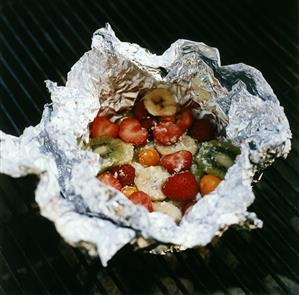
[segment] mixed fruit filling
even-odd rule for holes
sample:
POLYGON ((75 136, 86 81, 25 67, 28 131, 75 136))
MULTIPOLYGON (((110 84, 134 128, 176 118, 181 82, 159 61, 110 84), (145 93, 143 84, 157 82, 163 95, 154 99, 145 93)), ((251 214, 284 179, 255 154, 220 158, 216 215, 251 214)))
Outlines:
POLYGON ((188 213, 190 209, 201 197, 205 197, 214 190, 224 177, 228 168, 232 166, 240 150, 228 141, 218 140, 215 126, 210 117, 206 116, 200 119, 194 117, 192 108, 178 105, 170 91, 163 88, 148 90, 143 96, 138 98, 132 110, 119 120, 113 121, 107 116, 97 116, 90 125, 90 140, 89 145, 93 152, 99 154, 102 160, 97 178, 102 182, 120 191, 133 203, 144 206, 150 212, 157 211, 168 215, 178 223, 184 214, 188 213))

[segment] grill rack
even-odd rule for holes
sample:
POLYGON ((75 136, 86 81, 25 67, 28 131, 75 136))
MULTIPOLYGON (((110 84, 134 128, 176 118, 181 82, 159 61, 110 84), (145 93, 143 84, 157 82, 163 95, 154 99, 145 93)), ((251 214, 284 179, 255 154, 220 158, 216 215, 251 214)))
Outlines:
POLYGON ((137 0, 127 1, 109 1, 57 0, 44 2, 35 0, 3 1, 1 9, 1 82, 0 125, 2 130, 18 136, 25 127, 39 122, 43 105, 50 100, 42 81, 49 78, 61 85, 65 82, 65 75, 82 54, 89 49, 91 34, 108 21, 122 41, 135 42, 157 53, 161 53, 174 41, 179 38, 199 40, 219 49, 223 64, 244 62, 260 69, 285 108, 293 133, 293 149, 287 160, 277 160, 274 165, 266 170, 260 183, 255 186, 256 200, 250 209, 256 212, 264 221, 264 229, 251 232, 229 230, 218 244, 209 246, 207 256, 201 256, 195 249, 165 257, 148 255, 141 252, 133 252, 127 247, 120 251, 105 270, 97 259, 93 259, 64 243, 50 222, 40 217, 34 201, 34 188, 38 179, 32 176, 16 179, 0 175, 0 294, 217 294, 299 294, 299 181, 299 139, 298 134, 299 118, 299 69, 298 18, 296 1, 289 1, 283 5, 267 1, 244 0, 241 5, 237 0, 219 1, 161 1, 141 2, 137 0))

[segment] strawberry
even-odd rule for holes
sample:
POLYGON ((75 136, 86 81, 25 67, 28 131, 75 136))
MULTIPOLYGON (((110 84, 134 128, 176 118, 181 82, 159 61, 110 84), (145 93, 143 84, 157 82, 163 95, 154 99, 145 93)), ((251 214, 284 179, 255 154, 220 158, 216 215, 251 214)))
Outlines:
POLYGON ((191 110, 189 108, 185 108, 178 116, 178 118, 176 124, 184 131, 189 128, 190 128, 192 124, 193 116, 191 110))
POLYGON ((175 124, 171 122, 160 122, 153 130, 153 134, 154 138, 159 144, 167 146, 171 145, 177 142, 183 133, 179 127, 175 124))
POLYGON ((188 172, 181 172, 177 174, 175 174, 169 177, 162 186, 162 192, 170 199, 176 201, 183 201, 192 200, 194 199, 196 195, 198 190, 198 186, 195 178, 193 174, 192 173, 187 171, 188 172))
POLYGON ((140 100, 135 104, 134 109, 134 114, 135 116, 139 121, 144 119, 148 117, 149 115, 149 114, 144 105, 144 104, 143 100, 140 100))
POLYGON ((110 137, 117 137, 118 135, 119 127, 108 119, 107 117, 101 116, 97 116, 92 123, 91 122, 90 129, 91 137, 94 138, 104 135, 106 135, 110 137))
POLYGON ((109 185, 118 190, 120 190, 122 189, 122 185, 120 181, 112 175, 112 173, 108 171, 107 171, 96 177, 103 183, 109 185))
POLYGON ((194 138, 200 141, 200 142, 207 141, 208 141, 215 138, 215 132, 214 127, 210 120, 203 118, 204 119, 195 120, 189 130, 189 134, 194 138))
POLYGON ((125 119, 121 121, 119 128, 119 136, 123 141, 136 145, 141 145, 146 143, 148 135, 148 133, 146 129, 142 127, 139 121, 133 118, 125 118, 125 119))
POLYGON ((153 210, 151 198, 145 193, 141 191, 138 191, 133 193, 127 198, 130 200, 135 204, 141 205, 145 207, 149 212, 152 212, 153 210))
POLYGON ((166 155, 161 158, 161 165, 169 171, 170 173, 174 172, 178 172, 189 169, 191 167, 192 161, 192 153, 188 151, 179 151, 174 153, 166 155))
POLYGON ((122 165, 116 166, 111 168, 110 171, 114 177, 118 179, 121 182, 122 186, 127 186, 132 185, 134 184, 135 174, 135 168, 132 166, 128 164, 124 164, 122 165))
POLYGON ((151 141, 153 140, 153 131, 154 125, 155 127, 157 123, 155 119, 153 118, 155 117, 150 117, 146 118, 140 121, 141 125, 147 130, 148 134, 148 140, 151 141))
POLYGON ((170 122, 175 123, 175 116, 173 115, 169 115, 171 116, 163 116, 159 117, 159 122, 170 122))

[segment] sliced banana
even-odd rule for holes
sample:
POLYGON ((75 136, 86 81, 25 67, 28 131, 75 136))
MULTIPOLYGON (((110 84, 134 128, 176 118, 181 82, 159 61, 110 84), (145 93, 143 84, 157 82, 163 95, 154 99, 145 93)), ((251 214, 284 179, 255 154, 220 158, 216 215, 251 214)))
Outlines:
POLYGON ((161 88, 157 88, 148 92, 147 93, 144 97, 144 104, 146 109, 151 115, 156 116, 167 116, 174 115, 176 112, 176 102, 174 98, 170 92, 166 89, 161 88))
POLYGON ((182 217, 182 214, 179 208, 176 207, 176 206, 169 202, 164 201, 162 202, 153 202, 153 211, 155 211, 163 213, 169 216, 177 223, 179 223, 182 217))
POLYGON ((160 166, 156 166, 144 167, 136 162, 131 163, 135 169, 135 184, 138 189, 146 193, 150 196, 152 201, 158 201, 166 199, 166 197, 161 190, 163 184, 170 175, 167 171, 160 166))
POLYGON ((119 165, 124 164, 130 164, 132 162, 134 154, 134 146, 132 144, 126 143, 123 142, 123 150, 121 156, 121 157, 118 163, 119 165))
POLYGON ((199 146, 197 142, 191 137, 187 135, 183 135, 179 141, 173 145, 169 146, 165 146, 157 144, 155 146, 159 153, 163 155, 165 155, 169 154, 183 150, 190 151, 192 154, 193 156, 197 151, 199 146))

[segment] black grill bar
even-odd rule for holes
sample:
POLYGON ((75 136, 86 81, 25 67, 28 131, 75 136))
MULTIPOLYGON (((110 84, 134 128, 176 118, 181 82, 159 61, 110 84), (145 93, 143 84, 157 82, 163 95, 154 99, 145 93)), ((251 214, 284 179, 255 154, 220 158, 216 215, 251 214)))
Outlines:
POLYGON ((10 290, 10 292, 13 292, 17 294, 23 294, 25 295, 18 279, 16 278, 14 270, 11 269, 10 265, 0 251, 1 271, 1 278, 2 278, 0 286, 5 289, 10 290))
POLYGON ((17 135, 20 135, 21 133, 20 129, 19 129, 14 121, 10 115, 7 111, 2 103, 0 103, 1 112, 3 112, 5 116, 9 123, 16 132, 17 135))
MULTIPOLYGON (((275 202, 277 199, 277 205, 281 205, 286 204, 288 208, 287 208, 292 214, 299 215, 299 211, 296 204, 295 203, 291 203, 288 198, 285 198, 279 190, 273 185, 272 180, 269 179, 268 174, 264 177, 265 181, 264 183, 267 185, 267 190, 268 188, 271 192, 271 194, 274 193, 278 196, 280 196, 275 199, 275 202)), ((286 221, 285 222, 287 225, 287 221, 285 220, 286 216, 282 219, 286 221)), ((268 200, 268 203, 271 203, 270 200, 268 200)), ((276 212, 278 212, 278 209, 276 209, 276 212)), ((277 208, 279 208, 278 206, 277 208)))
MULTIPOLYGON (((142 28, 141 32, 146 32, 147 36, 149 36, 154 44, 156 44, 159 48, 161 51, 161 48, 167 48, 168 46, 169 45, 164 42, 164 40, 159 39, 157 34, 148 26, 139 18, 137 13, 132 9, 128 2, 124 1, 120 2, 122 6, 122 9, 127 10, 130 16, 138 26, 140 28, 142 28)), ((138 1, 134 1, 134 7, 135 5, 140 9, 141 9, 143 14, 147 15, 148 18, 150 11, 147 9, 143 9, 142 2, 138 1)), ((159 22, 156 18, 152 18, 153 22, 158 26, 159 26, 159 22)), ((165 33, 167 33, 167 31, 164 26, 160 26, 159 28, 165 33)), ((150 48, 152 47, 149 43, 150 48)))
MULTIPOLYGON (((210 247, 212 255, 216 257, 217 262, 222 264, 224 266, 220 269, 224 269, 222 268, 225 267, 226 271, 229 272, 230 276, 232 276, 237 285, 247 294, 254 294, 247 288, 246 284, 239 274, 237 274, 233 271, 231 269, 228 264, 224 261, 221 255, 219 255, 217 249, 211 245, 210 247)), ((227 248, 226 250, 228 250, 227 248)))
MULTIPOLYGON (((15 32, 14 27, 10 26, 10 25, 6 17, 4 17, 2 18, 4 22, 6 27, 11 33, 17 41, 21 46, 22 48, 27 54, 32 61, 35 66, 40 72, 44 73, 43 69, 41 67, 34 57, 29 51, 27 47, 22 41, 19 35, 15 32)), ((19 61, 22 67, 26 73, 30 78, 33 81, 31 74, 28 71, 23 65, 23 64, 19 59, 18 57, 11 48, 8 42, 5 42, 5 39, 1 41, 7 46, 14 57, 16 59, 19 61)), ((37 88, 39 89, 38 85, 37 88)), ((46 78, 46 76, 43 77, 46 78)))
MULTIPOLYGON (((50 294, 34 268, 31 263, 30 260, 25 253, 22 246, 18 241, 19 240, 13 236, 15 235, 8 230, 5 231, 7 241, 10 245, 10 250, 13 250, 17 255, 18 261, 22 262, 21 263, 21 266, 16 269, 15 272, 17 271, 17 274, 21 283, 22 287, 26 294, 26 288, 29 288, 34 282, 34 289, 38 292, 42 293, 43 294, 50 294)), ((9 255, 9 251, 8 253, 3 251, 4 255, 9 255)))
MULTIPOLYGON (((253 293, 262 294, 266 294, 266 290, 264 284, 262 280, 263 274, 263 272, 259 266, 257 267, 253 266, 250 258, 249 262, 244 255, 240 252, 238 248, 236 248, 236 244, 231 242, 227 240, 224 240, 222 244, 228 249, 237 260, 238 262, 242 264, 242 269, 246 269, 246 273, 249 277, 244 278, 244 280, 247 280, 247 287, 250 288, 253 293), (254 278, 255 285, 253 287, 250 283, 250 282, 254 278)), ((239 239, 237 239, 237 242, 239 242, 239 239)), ((239 275, 241 274, 236 274, 239 275)))
POLYGON ((184 270, 185 272, 189 274, 192 279, 193 282, 195 282, 203 292, 203 294, 210 294, 208 286, 205 283, 203 279, 200 275, 200 271, 199 273, 191 264, 189 264, 186 258, 186 254, 184 253, 175 253, 175 256, 177 260, 180 264, 180 268, 184 270))
MULTIPOLYGON (((38 49, 40 54, 46 59, 47 63, 47 67, 49 67, 53 68, 53 69, 59 77, 64 79, 63 75, 59 69, 56 66, 54 67, 49 56, 46 51, 42 48, 37 39, 32 33, 26 22, 23 21, 22 18, 19 18, 16 11, 14 9, 10 9, 10 13, 14 13, 12 14, 14 15, 13 22, 16 22, 20 24, 22 28, 24 33, 28 35, 30 38, 30 39, 38 49)), ((53 46, 53 42, 49 42, 53 47, 57 51, 57 47, 55 45, 53 46)), ((58 52, 62 58, 62 55, 61 53, 58 49, 57 53, 58 52)))
MULTIPOLYGON (((79 23, 79 24, 89 36, 92 36, 93 31, 85 25, 85 24, 82 20, 79 13, 78 15, 75 10, 73 10, 71 6, 67 1, 63 0, 62 2, 65 7, 65 9, 70 11, 70 12, 74 17, 70 20, 73 24, 75 20, 79 23)), ((85 46, 89 47, 89 43, 87 44, 86 45, 84 41, 84 46, 85 46)), ((70 25, 72 26, 71 23, 70 25)), ((73 26, 75 27, 74 24, 73 26)))
POLYGON ((145 40, 141 33, 138 33, 136 29, 135 29, 136 27, 129 23, 127 17, 120 13, 119 9, 117 9, 113 3, 113 1, 109 1, 105 3, 106 5, 104 6, 108 6, 108 4, 111 8, 116 14, 119 18, 120 19, 125 23, 129 31, 130 29, 132 33, 133 31, 134 33, 139 40, 141 40, 145 47, 150 48, 150 44, 145 40))
MULTIPOLYGON (((10 43, 5 42, 4 38, 0 35, 1 36, 1 40, 9 52, 20 66, 23 71, 30 81, 38 91, 38 93, 42 94, 40 86, 39 87, 30 73, 26 68, 22 62, 18 57, 19 56, 15 55, 13 50, 9 44, 10 43)), ((16 38, 21 45, 24 49, 26 53, 27 53, 29 57, 34 63, 35 64, 37 63, 33 56, 30 54, 24 45, 20 38, 16 38)), ((12 33, 16 36, 17 36, 13 31, 12 29, 12 33)), ((6 22, 6 27, 9 27, 9 24, 8 26, 6 22)), ((39 67, 40 72, 45 73, 43 72, 42 72, 40 68, 39 67)), ((46 78, 46 76, 43 77, 46 78)))
POLYGON ((175 283, 175 284, 182 293, 183 294, 189 294, 188 290, 186 288, 182 283, 180 279, 175 276, 169 265, 165 259, 165 257, 159 256, 156 257, 160 264, 162 268, 164 268, 166 271, 167 276, 172 279, 175 283))
POLYGON ((41 111, 39 107, 37 105, 32 99, 30 95, 26 89, 25 89, 23 85, 9 65, 5 60, 1 58, 1 62, 3 63, 4 67, 9 73, 17 84, 18 85, 19 85, 22 91, 28 99, 32 104, 35 109, 40 113, 41 111))
MULTIPOLYGON (((89 49, 88 44, 84 42, 80 36, 73 27, 65 16, 62 13, 62 20, 63 22, 72 34, 79 42, 83 47, 84 51, 85 50, 89 49)), ((55 12, 56 10, 56 13, 59 13, 59 9, 58 11, 56 4, 55 6, 53 2, 49 2, 51 8, 52 7, 55 12)), ((42 10, 42 6, 40 6, 41 8, 42 10)), ((49 9, 49 6, 48 7, 49 9)), ((78 55, 78 52, 77 53, 78 55)))
MULTIPOLYGON (((24 242, 26 238, 22 238, 19 242, 22 249, 31 248, 27 252, 28 254, 39 253, 38 257, 41 257, 43 264, 43 270, 47 273, 52 273, 51 279, 54 279, 58 282, 54 284, 56 286, 61 285, 63 290, 62 294, 71 294, 67 287, 61 279, 63 276, 63 272, 58 273, 57 271, 60 270, 60 267, 57 267, 50 262, 51 258, 48 258, 48 256, 43 249, 39 242, 34 235, 33 236, 31 230, 28 234, 30 239, 32 243, 28 247, 26 242, 24 242), (45 267, 48 266, 48 268, 45 267)), ((11 191, 15 190, 18 192, 13 195, 22 195, 22 189, 19 185, 15 186, 11 182, 11 191)), ((79 252, 78 254, 74 253, 74 254, 80 262, 83 265, 88 268, 86 261, 80 257, 79 252)), ((66 266, 68 263, 63 254, 59 252, 59 261, 63 260, 66 266)), ((102 291, 105 290, 98 279, 96 282, 97 289, 102 291)), ((34 209, 33 211, 30 204, 26 204, 24 203, 23 207, 28 208, 32 216, 34 213, 34 209)), ((12 231, 9 229, 12 236, 14 237, 14 233, 19 229, 17 227, 12 231)), ((43 283, 47 285, 48 277, 44 277, 46 278, 42 279, 43 283)), ((110 284, 110 288, 112 285, 115 289, 115 284, 113 280, 110 284)), ((18 215, 18 213, 14 211, 12 206, 10 206, 14 214, 18 215)), ((22 237, 22 232, 18 232, 18 237, 22 237)), ((31 264, 31 268, 34 269, 34 265, 31 264)), ((29 263, 34 259, 29 259, 29 263)), ((8 181, 12 182, 12 178, 8 181)), ((42 275, 38 272, 39 276, 42 275)), ((7 204, 9 203, 7 199, 7 204)))
POLYGON ((227 286, 225 281, 221 279, 221 278, 217 272, 217 270, 216 268, 212 268, 209 263, 207 263, 205 259, 204 259, 199 255, 195 255, 197 254, 193 251, 191 251, 186 254, 191 258, 189 259, 193 259, 197 268, 204 268, 205 273, 212 279, 217 288, 226 294, 228 294, 227 286))
MULTIPOLYGON (((299 51, 298 50, 298 43, 297 45, 288 38, 289 34, 284 33, 284 35, 279 29, 280 25, 279 27, 275 22, 270 28, 282 33, 281 37, 287 38, 285 39, 288 40, 288 48, 286 48, 283 46, 281 46, 281 44, 277 39, 272 37, 272 36, 263 26, 259 25, 257 26, 262 35, 266 39, 270 41, 270 45, 272 42, 272 45, 281 49, 281 54, 288 56, 290 60, 290 64, 295 64, 299 65, 298 56, 299 51), (291 49, 295 49, 296 53, 294 54, 291 53, 291 49), (289 46, 290 44, 292 47, 289 46)), ((265 20, 269 25, 269 19, 265 18, 263 14, 261 14, 261 10, 257 11, 264 21, 265 20)), ((279 59, 279 56, 276 56, 277 59, 279 59)), ((247 8, 249 8, 248 5, 248 1, 247 4, 247 8)), ((247 17, 249 17, 248 14, 247 17)), ((293 73, 296 74, 296 72, 293 73)))
MULTIPOLYGON (((17 108, 24 119, 25 119, 26 123, 31 123, 31 122, 26 114, 23 109, 16 100, 14 96, 11 92, 6 84, 5 84, 3 79, 0 79, 2 90, 5 90, 6 93, 5 94, 9 96, 13 102, 14 106, 15 107, 17 108)), ((4 104, 1 103, 1 104, 5 109, 4 104)), ((8 117, 9 115, 9 111, 7 115, 8 117)))
MULTIPOLYGON (((299 49, 299 45, 296 39, 292 39, 291 36, 296 35, 298 36, 298 31, 296 31, 296 25, 291 25, 287 23, 288 19, 284 17, 285 18, 277 17, 273 23, 273 19, 267 18, 261 9, 258 9, 254 12, 258 13, 258 17, 262 19, 263 21, 263 26, 259 25, 258 24, 259 29, 263 28, 268 31, 264 32, 273 39, 275 38, 267 32, 274 30, 275 32, 280 34, 276 36, 278 40, 281 37, 289 43, 285 46, 287 46, 286 49, 290 47, 288 45, 292 45, 293 49, 298 51, 299 49), (289 34, 285 32, 290 32, 293 34, 289 34), (287 30, 282 30, 282 28, 284 28, 287 30), (264 26, 267 24, 269 26, 264 26)), ((246 9, 250 9, 250 3, 248 0, 247 3, 245 1, 244 5, 246 5, 246 9)), ((297 9, 298 7, 298 2, 297 4, 297 9)), ((296 9, 295 6, 294 9, 296 9)), ((295 57, 296 59, 296 54, 295 57)))
MULTIPOLYGON (((272 270, 272 269, 268 264, 264 262, 264 257, 265 253, 261 254, 259 251, 255 251, 252 249, 253 251, 250 252, 251 262, 252 267, 256 270, 256 269, 260 269, 261 273, 261 274, 266 270, 270 276, 274 279, 278 286, 285 292, 287 289, 287 288, 283 282, 277 276, 272 270), (261 265, 262 263, 262 267, 261 265)), ((241 238, 237 239, 240 240, 244 247, 246 245, 246 241, 241 238)), ((270 246, 270 250, 272 250, 271 248, 270 246)))
POLYGON ((47 21, 50 25, 55 31, 60 38, 61 42, 65 42, 63 43, 66 44, 68 48, 72 53, 75 56, 79 55, 78 54, 75 50, 74 48, 75 47, 70 44, 66 35, 62 33, 62 31, 58 29, 58 28, 56 25, 48 15, 48 14, 44 9, 42 4, 41 6, 39 1, 35 1, 36 7, 37 7, 39 11, 47 21))
MULTIPOLYGON (((21 242, 24 241, 22 230, 21 232, 18 227, 7 227, 3 229, 6 233, 5 238, 10 241, 9 245, 15 244, 17 248, 22 255, 27 264, 24 269, 24 274, 29 271, 33 275, 37 277, 42 286, 42 288, 46 290, 48 295, 47 287, 46 286, 47 282, 51 279, 53 280, 53 275, 49 279, 47 275, 43 281, 42 277, 42 273, 38 272, 33 262, 33 261, 37 260, 31 255, 39 255, 36 257, 42 257, 43 265, 43 269, 46 273, 50 273, 54 274, 55 279, 61 283, 62 283, 60 277, 55 274, 55 270, 47 261, 46 257, 43 253, 39 253, 40 249, 35 242, 30 244, 30 249, 26 251, 26 247, 27 243, 21 242), (15 237, 16 234, 18 238, 15 237), (22 237, 22 239, 19 238, 22 237)), ((11 185, 11 191, 17 190, 15 194, 20 195, 22 194, 21 187, 11 185)), ((16 212, 13 207, 13 204, 9 206, 14 215, 18 216, 21 212, 16 212)), ((10 204, 9 199, 5 192, 2 192, 2 195, 6 197, 7 204, 10 204)), ((27 204, 23 203, 23 207, 30 210, 31 206, 27 204)), ((27 235, 29 234, 31 241, 36 240, 31 235, 30 231, 27 235)), ((64 293, 69 294, 65 288, 64 293)))

